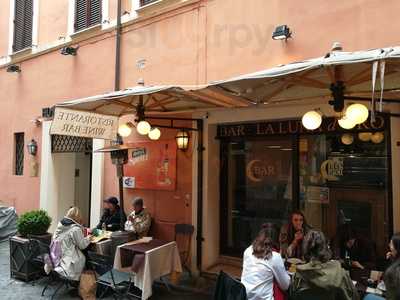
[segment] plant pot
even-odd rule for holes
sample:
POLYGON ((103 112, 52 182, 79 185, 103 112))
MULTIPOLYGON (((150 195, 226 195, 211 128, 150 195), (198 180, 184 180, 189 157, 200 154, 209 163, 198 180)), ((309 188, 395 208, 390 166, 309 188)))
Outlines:
MULTIPOLYGON (((10 276, 16 278, 22 279, 28 281, 42 276, 44 271, 42 263, 38 262, 36 258, 40 255, 32 246, 30 239, 23 237, 18 236, 10 237, 10 276)), ((51 240, 51 234, 44 234, 46 235, 34 236, 30 235, 30 238, 36 238, 44 242, 49 244, 51 240)))

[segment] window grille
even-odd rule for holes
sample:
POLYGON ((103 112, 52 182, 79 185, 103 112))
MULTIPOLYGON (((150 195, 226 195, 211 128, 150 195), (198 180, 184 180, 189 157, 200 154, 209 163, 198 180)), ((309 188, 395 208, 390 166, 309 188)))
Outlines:
POLYGON ((51 137, 52 149, 52 153, 69 153, 84 152, 84 153, 88 152, 92 152, 92 139, 88 138, 71 136, 57 135, 52 135, 51 137))
POLYGON ((23 175, 24 159, 24 133, 16 133, 14 134, 15 146, 15 175, 23 175))

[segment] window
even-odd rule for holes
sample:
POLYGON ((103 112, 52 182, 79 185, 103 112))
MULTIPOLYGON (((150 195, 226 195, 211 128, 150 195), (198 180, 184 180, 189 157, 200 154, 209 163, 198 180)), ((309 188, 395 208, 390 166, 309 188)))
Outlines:
POLYGON ((140 5, 141 7, 152 3, 160 0, 140 0, 140 5))
POLYGON ((15 154, 15 158, 14 175, 23 175, 24 157, 24 133, 15 133, 14 136, 15 154))
POLYGON ((33 22, 33 11, 34 9, 33 4, 33 0, 15 0, 14 15, 14 25, 13 44, 12 48, 14 53, 16 52, 32 46, 33 22))
POLYGON ((102 0, 76 0, 75 5, 75 17, 74 28, 75 32, 88 28, 101 23, 102 17, 102 0))

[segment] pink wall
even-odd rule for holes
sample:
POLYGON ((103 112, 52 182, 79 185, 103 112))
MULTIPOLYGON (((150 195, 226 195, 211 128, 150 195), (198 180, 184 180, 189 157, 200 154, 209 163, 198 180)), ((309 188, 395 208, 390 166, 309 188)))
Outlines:
MULTIPOLYGON (((399 0, 370 0, 338 1, 311 0, 298 4, 288 0, 254 0, 250 1, 234 0, 188 1, 177 10, 146 16, 144 11, 141 18, 123 28, 122 45, 121 88, 135 85, 139 78, 143 78, 146 84, 187 84, 204 83, 270 67, 275 65, 324 55, 335 41, 340 41, 348 51, 396 45, 400 43, 398 32, 400 20, 397 15, 400 8, 399 0), (288 24, 293 31, 293 38, 287 42, 271 40, 271 34, 275 26, 280 24, 288 24), (137 69, 136 62, 142 59, 146 61, 145 69, 137 69)), ((61 101, 97 94, 113 90, 114 78, 115 37, 113 32, 107 32, 100 36, 81 41, 77 57, 61 56, 56 48, 47 53, 21 62, 22 73, 5 73, 5 66, 0 66, 0 138, 2 142, 0 148, 0 179, 3 187, 0 191, 0 200, 16 206, 19 213, 39 206, 39 177, 31 178, 28 171, 29 159, 25 151, 25 171, 22 177, 13 176, 13 132, 25 131, 26 143, 33 137, 39 144, 39 153, 37 157, 40 163, 41 128, 29 121, 41 114, 41 109, 61 101)), ((178 157, 179 178, 177 192, 164 194, 154 191, 137 192, 145 197, 147 204, 159 223, 171 224, 183 221, 190 222, 191 207, 186 207, 184 195, 191 192, 191 171, 190 158, 179 152, 178 157)), ((67 0, 40 1, 39 42, 40 49, 54 42, 67 31, 67 0)), ((0 1, 0 58, 8 54, 8 37, 9 0, 0 1)), ((105 166, 106 175, 105 196, 116 193, 115 170, 107 158, 105 166)), ((171 230, 162 231, 169 226, 158 226, 158 232, 165 237, 171 237, 171 230)), ((116 16, 115 7, 110 10, 110 17, 116 16)), ((109 1, 110 5, 116 5, 116 1, 109 1)))

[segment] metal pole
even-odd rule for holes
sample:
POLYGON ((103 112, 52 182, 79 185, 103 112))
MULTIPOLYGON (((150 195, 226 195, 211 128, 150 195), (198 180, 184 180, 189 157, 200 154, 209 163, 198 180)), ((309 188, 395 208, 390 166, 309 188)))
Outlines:
POLYGON ((115 91, 121 90, 120 89, 120 62, 121 52, 120 54, 121 38, 121 0, 118 0, 117 9, 117 16, 116 37, 116 43, 115 64, 115 83, 114 87, 115 91))
POLYGON ((202 256, 203 229, 203 153, 204 149, 203 144, 203 120, 197 120, 198 136, 198 146, 197 151, 198 155, 197 186, 197 229, 196 240, 197 244, 196 245, 197 267, 201 272, 202 256))

